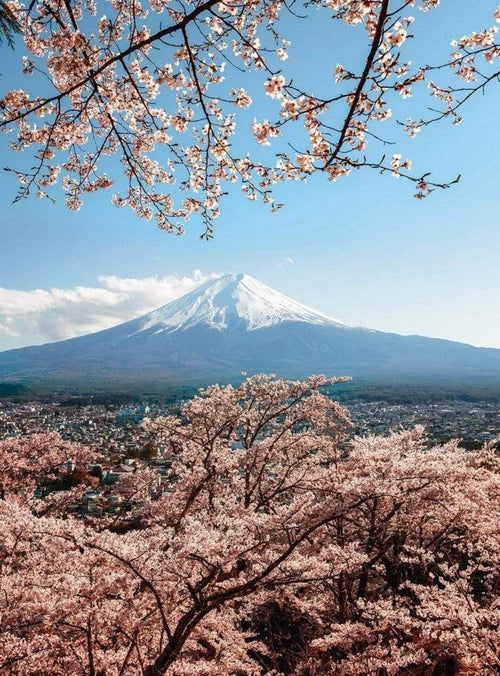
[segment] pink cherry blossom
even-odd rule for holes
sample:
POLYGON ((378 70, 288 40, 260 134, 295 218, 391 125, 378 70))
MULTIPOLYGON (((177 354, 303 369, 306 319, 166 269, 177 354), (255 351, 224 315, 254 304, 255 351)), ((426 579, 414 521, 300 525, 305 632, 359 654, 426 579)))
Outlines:
POLYGON ((404 674, 494 674, 498 666, 500 638, 498 625, 500 468, 493 446, 467 453, 455 442, 429 448, 422 429, 347 441, 348 412, 323 391, 339 380, 315 376, 305 381, 289 382, 262 375, 245 380, 240 386, 211 386, 183 406, 181 414, 146 420, 158 454, 152 466, 138 466, 112 489, 97 485, 86 471, 93 454, 52 434, 0 442, 2 471, 0 504, 0 672, 13 676, 40 674, 106 676, 306 674, 310 676, 404 674), (77 518, 73 508, 88 498, 89 485, 105 501, 111 490, 119 509, 98 517, 77 518), (44 497, 38 495, 40 485, 53 491, 44 497))
MULTIPOLYGON (((322 172, 332 181, 347 175, 354 169, 372 168, 383 174, 394 173, 378 143, 392 140, 391 126, 399 122, 391 115, 394 98, 410 102, 414 89, 426 82, 438 108, 433 118, 402 124, 411 136, 431 122, 447 118, 455 125, 462 120, 462 107, 474 93, 483 91, 498 79, 498 8, 493 9, 493 26, 471 26, 471 32, 452 41, 452 51, 447 64, 413 66, 406 53, 409 37, 424 41, 426 16, 418 21, 407 12, 414 7, 430 14, 440 0, 411 0, 399 4, 392 0, 316 0, 305 2, 299 12, 276 0, 258 0, 241 4, 211 0, 175 5, 168 0, 114 0, 104 5, 96 0, 75 0, 69 3, 58 0, 11 0, 6 4, 21 26, 25 44, 22 68, 26 77, 42 71, 52 85, 52 93, 30 94, 21 87, 5 93, 0 102, 0 128, 10 133, 13 151, 34 151, 36 163, 12 169, 20 183, 18 199, 32 194, 53 199, 61 185, 69 209, 79 210, 86 195, 113 186, 110 196, 114 205, 130 207, 139 217, 155 220, 165 231, 182 234, 186 222, 194 216, 203 220, 205 237, 210 238, 227 188, 236 183, 251 200, 260 199, 275 211, 280 205, 273 199, 273 186, 284 181, 305 179, 312 172, 322 172), (322 11, 325 20, 341 21, 363 34, 365 48, 359 72, 350 72, 338 63, 321 99, 294 72, 294 58, 280 17, 290 11, 299 16, 322 11), (243 110, 259 102, 238 84, 252 71, 249 81, 261 76, 261 92, 270 98, 271 112, 263 120, 256 111, 252 129, 256 143, 242 153, 237 151, 238 124, 249 125, 243 110), (124 175, 105 175, 106 158, 115 155, 120 159, 124 175), (260 148, 275 145, 276 160, 260 148), (384 123, 387 133, 372 130, 379 121, 384 123), (459 80, 455 81, 442 76, 445 67, 459 80)), ((417 190, 417 198, 454 183, 433 181, 426 170, 428 191, 417 190)), ((418 186, 422 177, 409 172, 396 174, 418 186)))

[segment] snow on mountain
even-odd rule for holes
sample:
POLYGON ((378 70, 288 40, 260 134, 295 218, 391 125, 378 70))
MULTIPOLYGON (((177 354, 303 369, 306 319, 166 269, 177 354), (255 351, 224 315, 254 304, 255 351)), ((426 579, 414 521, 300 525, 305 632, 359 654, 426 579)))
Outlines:
POLYGON ((241 274, 229 274, 208 282, 182 297, 142 317, 137 333, 148 330, 155 329, 154 333, 182 331, 200 324, 219 330, 226 330, 243 322, 247 330, 251 331, 275 325, 285 321, 303 322, 317 325, 349 328, 347 324, 333 319, 319 312, 299 303, 269 287, 250 276, 241 274))
POLYGON ((58 342, 0 353, 0 381, 26 383, 31 387, 74 387, 90 391, 94 388, 144 387, 147 391, 168 384, 204 384, 239 379, 243 371, 249 373, 269 372, 288 377, 302 377, 312 373, 325 373, 329 375, 348 375, 380 382, 398 379, 413 383, 418 378, 443 382, 500 383, 500 351, 418 336, 403 336, 346 325, 289 298, 246 275, 238 274, 224 276, 208 282, 179 299, 140 317, 99 332, 58 342))

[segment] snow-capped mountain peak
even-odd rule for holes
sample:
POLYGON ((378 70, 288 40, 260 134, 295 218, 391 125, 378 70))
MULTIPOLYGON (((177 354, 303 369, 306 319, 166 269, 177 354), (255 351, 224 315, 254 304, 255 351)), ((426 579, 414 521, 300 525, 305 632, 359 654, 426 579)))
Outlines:
POLYGON ((144 316, 140 324, 139 332, 156 328, 155 333, 181 331, 197 325, 205 325, 218 330, 225 330, 242 322, 248 331, 269 327, 285 321, 303 322, 311 324, 347 327, 347 325, 299 303, 269 287, 248 275, 241 274, 228 274, 214 280, 209 281, 180 298, 144 316))
POLYGON ((249 276, 240 274, 213 279, 184 296, 148 314, 99 332, 59 342, 0 353, 0 381, 45 384, 57 387, 98 388, 109 392, 126 387, 133 391, 153 392, 164 385, 200 385, 216 382, 238 381, 243 373, 274 373, 287 378, 303 377, 312 373, 345 374, 386 384, 394 377, 397 383, 404 376, 409 384, 421 377, 433 383, 440 373, 446 382, 492 383, 500 383, 500 351, 417 336, 402 336, 350 326, 336 321, 273 290, 249 276))

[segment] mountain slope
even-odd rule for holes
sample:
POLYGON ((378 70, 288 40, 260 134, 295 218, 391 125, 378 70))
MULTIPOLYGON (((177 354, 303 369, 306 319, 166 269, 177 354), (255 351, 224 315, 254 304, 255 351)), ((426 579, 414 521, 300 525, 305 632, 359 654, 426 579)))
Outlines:
POLYGON ((247 275, 238 274, 224 276, 214 281, 209 281, 186 295, 138 319, 141 326, 140 331, 156 328, 158 332, 165 331, 169 333, 186 330, 200 324, 219 330, 226 330, 243 323, 248 331, 261 329, 278 324, 283 321, 295 321, 328 326, 347 326, 340 322, 336 321, 289 298, 247 275))
POLYGON ((300 304, 246 275, 225 275, 206 283, 183 297, 147 314, 104 331, 64 341, 0 353, 0 380, 37 384, 58 382, 106 385, 148 383, 204 383, 214 380, 230 380, 244 371, 251 373, 266 371, 294 378, 315 372, 355 376, 372 379, 451 378, 462 381, 484 379, 500 380, 500 350, 477 348, 456 342, 413 336, 402 336, 350 326, 300 304))

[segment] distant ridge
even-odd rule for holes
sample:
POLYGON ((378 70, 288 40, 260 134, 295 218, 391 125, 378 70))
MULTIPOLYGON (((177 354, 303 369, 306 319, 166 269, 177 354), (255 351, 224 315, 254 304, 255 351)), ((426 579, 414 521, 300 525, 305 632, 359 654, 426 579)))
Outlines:
POLYGON ((245 274, 229 274, 203 284, 186 295, 142 316, 100 332, 59 342, 13 350, 0 353, 0 382, 24 383, 36 387, 53 383, 79 385, 85 388, 126 385, 201 384, 213 381, 229 381, 239 377, 241 373, 271 372, 288 377, 299 377, 315 372, 354 376, 365 380, 410 382, 416 379, 452 380, 458 383, 500 382, 500 350, 476 347, 451 341, 415 336, 404 336, 351 326, 298 303, 245 274))

